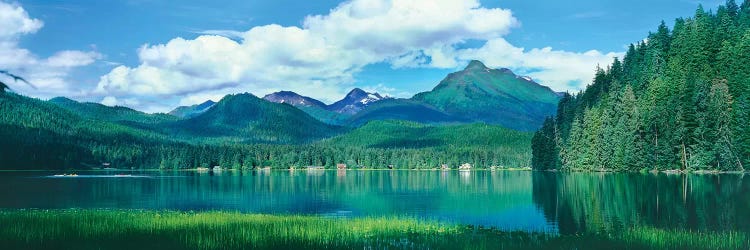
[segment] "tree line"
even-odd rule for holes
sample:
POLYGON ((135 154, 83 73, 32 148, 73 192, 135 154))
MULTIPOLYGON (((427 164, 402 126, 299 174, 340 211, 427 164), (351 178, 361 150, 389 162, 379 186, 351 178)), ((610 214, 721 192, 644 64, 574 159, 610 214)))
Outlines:
POLYGON ((603 170, 712 170, 731 171, 744 170, 750 163, 750 60, 750 2, 746 0, 739 7, 734 0, 729 0, 714 12, 699 6, 692 18, 677 18, 671 31, 664 22, 643 41, 630 45, 623 60, 616 58, 607 69, 597 68, 593 83, 582 92, 565 95, 559 104, 556 116, 545 121, 543 127, 536 132, 532 140, 532 165, 534 169, 603 170))
POLYGON ((110 167, 121 168, 182 169, 218 166, 231 169, 251 169, 261 167, 280 168, 318 166, 333 168, 342 162, 352 168, 437 168, 444 164, 454 167, 464 163, 469 163, 479 168, 492 166, 521 167, 530 167, 530 152, 527 147, 530 134, 482 124, 442 127, 400 122, 378 122, 337 138, 310 143, 288 144, 261 144, 249 142, 237 142, 231 138, 223 141, 212 137, 200 137, 182 138, 162 133, 131 121, 115 122, 82 115, 48 101, 37 100, 12 93, 3 93, 0 98, 0 169, 77 169, 110 167), (394 137, 383 136, 398 134, 394 137))

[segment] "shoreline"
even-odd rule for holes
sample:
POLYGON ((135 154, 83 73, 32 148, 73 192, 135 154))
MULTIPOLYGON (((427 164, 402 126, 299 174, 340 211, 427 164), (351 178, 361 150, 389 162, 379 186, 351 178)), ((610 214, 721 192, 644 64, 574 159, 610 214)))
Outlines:
POLYGON ((631 174, 635 173, 640 174, 656 174, 679 175, 693 174, 698 175, 707 175, 730 174, 750 174, 750 170, 740 171, 730 171, 708 170, 661 170, 639 171, 618 171, 605 169, 595 170, 570 169, 562 170, 554 169, 549 170, 531 170, 533 171, 546 172, 585 173, 614 173, 631 174))
POLYGON ((63 172, 67 171, 76 172, 111 172, 115 171, 126 172, 219 172, 264 172, 268 171, 279 172, 298 172, 333 171, 396 171, 437 172, 511 172, 521 171, 563 173, 610 173, 633 174, 655 174, 678 175, 694 174, 695 175, 713 175, 736 174, 750 174, 750 170, 742 171, 695 170, 694 171, 674 170, 642 171, 626 171, 602 170, 575 170, 571 169, 561 170, 554 169, 550 170, 537 170, 530 168, 498 168, 493 170, 487 168, 466 170, 454 169, 441 169, 437 168, 421 169, 389 169, 385 168, 339 169, 332 168, 324 169, 309 169, 305 168, 289 169, 278 168, 266 169, 223 169, 218 171, 193 168, 187 168, 185 169, 19 169, 21 170, 8 169, 0 170, 0 173, 5 172, 63 172))

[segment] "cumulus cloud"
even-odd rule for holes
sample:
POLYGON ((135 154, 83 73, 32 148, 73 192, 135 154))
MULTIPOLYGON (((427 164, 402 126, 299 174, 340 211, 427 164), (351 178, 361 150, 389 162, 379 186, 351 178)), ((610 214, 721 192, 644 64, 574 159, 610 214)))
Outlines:
MULTIPOLYGON (((451 0, 355 0, 340 4, 325 15, 307 16, 300 27, 273 25, 257 26, 240 34, 212 31, 210 35, 202 35, 194 39, 175 38, 165 44, 145 45, 138 50, 140 64, 132 67, 120 66, 102 77, 94 93, 120 97, 151 95, 171 96, 175 95, 186 96, 180 103, 187 104, 201 102, 193 97, 203 94, 237 89, 260 95, 279 90, 292 90, 326 101, 331 102, 346 94, 345 90, 353 84, 355 74, 368 64, 383 62, 398 64, 400 59, 413 60, 412 56, 424 49, 449 47, 469 39, 488 39, 504 35, 518 23, 509 10, 496 8, 490 9, 480 6, 479 1, 451 0)), ((402 64, 420 64, 406 61, 402 64)))
POLYGON ((378 93, 382 95, 383 96, 387 96, 397 98, 410 98, 413 94, 413 93, 392 87, 387 86, 383 83, 379 83, 375 85, 366 86, 362 87, 362 89, 368 92, 373 93, 378 93))
POLYGON ((21 6, 0 2, 0 24, 3 29, 0 29, 0 38, 4 41, 7 39, 16 37, 23 34, 35 33, 38 30, 43 26, 43 22, 37 19, 33 19, 29 18, 28 14, 21 6))
POLYGON ((69 75, 73 69, 90 64, 102 56, 98 53, 92 51, 88 52, 69 50, 58 52, 47 58, 40 58, 27 49, 19 47, 19 41, 22 36, 35 33, 43 27, 43 22, 38 19, 31 18, 22 6, 0 1, 0 68, 14 73, 23 76, 38 88, 34 89, 24 84, 16 84, 13 80, 2 79, 10 83, 13 90, 26 94, 41 97, 50 97, 60 95, 74 95, 88 91, 83 89, 77 89, 68 80, 69 75))
MULTIPOLYGON (((118 66, 102 77, 93 93, 122 100, 136 98, 179 97, 182 105, 201 103, 205 98, 214 99, 226 93, 249 92, 260 96, 277 90, 292 90, 330 103, 343 96, 352 86, 358 73, 368 64, 387 63, 395 68, 406 67, 459 68, 470 59, 479 59, 494 67, 507 67, 528 75, 558 91, 579 89, 591 80, 595 65, 607 65, 617 53, 606 53, 591 51, 580 53, 555 50, 550 48, 530 49, 515 47, 502 38, 520 23, 508 9, 482 7, 478 0, 351 0, 341 4, 326 14, 305 17, 301 26, 266 25, 253 27, 246 31, 207 30, 195 39, 175 38, 164 44, 145 44, 138 50, 139 64, 132 66, 118 66), (461 49, 460 45, 468 40, 485 41, 485 45, 479 48, 461 49)), ((140 109, 155 109, 139 105, 140 109)), ((385 89, 376 85, 373 89, 385 89)))
POLYGON ((529 49, 519 48, 512 45, 502 38, 490 39, 483 47, 475 49, 466 49, 454 52, 456 57, 465 61, 475 59, 483 61, 488 67, 507 67, 519 74, 527 75, 556 91, 573 91, 581 89, 592 81, 595 65, 607 66, 612 62, 614 57, 621 57, 625 54, 621 52, 614 52, 604 53, 594 50, 581 53, 570 52, 559 50, 554 50, 550 47, 529 49))

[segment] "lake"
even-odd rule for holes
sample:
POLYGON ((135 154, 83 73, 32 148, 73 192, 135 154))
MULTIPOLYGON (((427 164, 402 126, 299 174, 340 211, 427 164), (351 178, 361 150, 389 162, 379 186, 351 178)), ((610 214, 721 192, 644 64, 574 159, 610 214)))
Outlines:
POLYGON ((310 214, 334 217, 404 216, 512 230, 569 234, 583 232, 615 231, 635 225, 715 231, 736 230, 750 232, 750 183, 740 174, 708 175, 629 174, 619 173, 567 173, 516 171, 379 171, 298 170, 294 171, 224 171, 215 173, 188 171, 76 171, 77 176, 54 176, 62 172, 0 172, 0 209, 36 208, 45 209, 70 208, 105 208, 189 210, 227 210, 254 213, 287 214, 310 214))

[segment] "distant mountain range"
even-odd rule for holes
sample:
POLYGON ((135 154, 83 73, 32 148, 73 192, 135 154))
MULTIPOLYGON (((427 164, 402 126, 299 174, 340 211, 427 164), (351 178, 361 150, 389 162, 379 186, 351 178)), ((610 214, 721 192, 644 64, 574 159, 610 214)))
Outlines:
POLYGON ((179 137, 204 137, 249 143, 259 142, 264 143, 303 143, 336 135, 342 128, 324 123, 310 116, 306 113, 292 106, 265 101, 249 93, 228 95, 207 110, 190 118, 166 124, 162 130, 166 133, 171 133, 179 137))
POLYGON ((479 122, 498 125, 517 130, 528 131, 538 129, 546 117, 554 115, 560 95, 550 89, 535 82, 531 78, 517 75, 508 69, 491 69, 479 61, 472 61, 463 70, 449 74, 430 91, 419 93, 408 99, 393 98, 355 88, 342 99, 329 105, 313 98, 289 91, 280 91, 258 98, 250 94, 228 95, 217 103, 210 100, 196 105, 179 107, 166 114, 147 114, 123 107, 109 107, 94 103, 81 103, 65 98, 53 98, 50 102, 86 117, 117 122, 132 122, 146 124, 169 122, 169 133, 185 136, 198 133, 204 136, 231 137, 236 139, 263 142, 281 141, 285 142, 308 141, 308 135, 296 131, 302 126, 307 130, 314 130, 316 134, 326 135, 334 133, 336 126, 357 127, 374 120, 401 120, 429 124, 459 124, 479 122))
POLYGON ((44 101, 12 93, 0 94, 0 152, 6 168, 67 168, 96 167, 106 163, 129 167, 189 168, 198 166, 250 164, 271 164, 277 167, 287 167, 292 164, 325 164, 329 166, 335 162, 388 158, 390 162, 406 166, 428 163, 413 157, 435 154, 443 155, 427 165, 434 167, 437 161, 458 163, 469 156, 476 163, 480 163, 478 155, 491 156, 493 162, 520 165, 528 164, 530 133, 524 131, 538 128, 545 116, 553 114, 558 94, 526 78, 518 76, 506 69, 490 69, 475 60, 462 71, 450 74, 431 91, 420 93, 409 99, 392 98, 358 89, 352 90, 341 100, 328 105, 312 98, 286 91, 274 93, 261 98, 248 93, 227 95, 217 102, 209 101, 200 104, 178 108, 166 114, 149 114, 124 107, 81 102, 62 97, 44 101), (409 164, 398 156, 406 150, 428 150, 427 152, 410 151, 409 164))
MULTIPOLYGON (((296 107, 322 122, 334 125, 359 126, 373 120, 404 120, 429 124, 452 123, 467 123, 480 122, 500 125, 512 129, 528 131, 538 129, 546 117, 554 115, 561 95, 535 82, 531 78, 517 75, 508 69, 493 69, 486 67, 481 61, 471 61, 465 69, 450 74, 430 91, 419 93, 409 99, 397 99, 355 88, 342 99, 329 105, 313 98, 289 91, 281 91, 266 95, 263 99, 271 102, 287 104, 296 107)), ((169 113, 181 117, 191 117, 207 110, 215 104, 211 101, 202 104, 186 107, 180 107, 169 113)))
POLYGON ((507 69, 491 69, 478 61, 472 61, 465 69, 450 74, 430 91, 420 93, 408 99, 393 98, 355 88, 342 99, 329 105, 315 99, 289 91, 276 92, 260 98, 248 93, 228 95, 218 102, 208 101, 196 105, 179 107, 167 114, 148 114, 125 107, 110 107, 95 103, 82 103, 63 97, 53 98, 47 102, 86 119, 116 123, 152 132, 183 141, 207 141, 251 143, 307 143, 341 134, 372 121, 397 120, 437 125, 450 124, 487 123, 522 131, 537 129, 546 117, 555 113, 558 94, 526 77, 519 76, 507 69))
POLYGON ((348 93, 344 98, 330 105, 327 105, 322 102, 310 97, 300 95, 294 92, 288 91, 282 91, 269 94, 263 97, 265 100, 277 103, 286 103, 296 107, 311 107, 323 109, 333 112, 351 115, 355 114, 373 104, 379 101, 392 98, 382 96, 378 93, 370 93, 358 88, 355 88, 348 93))

